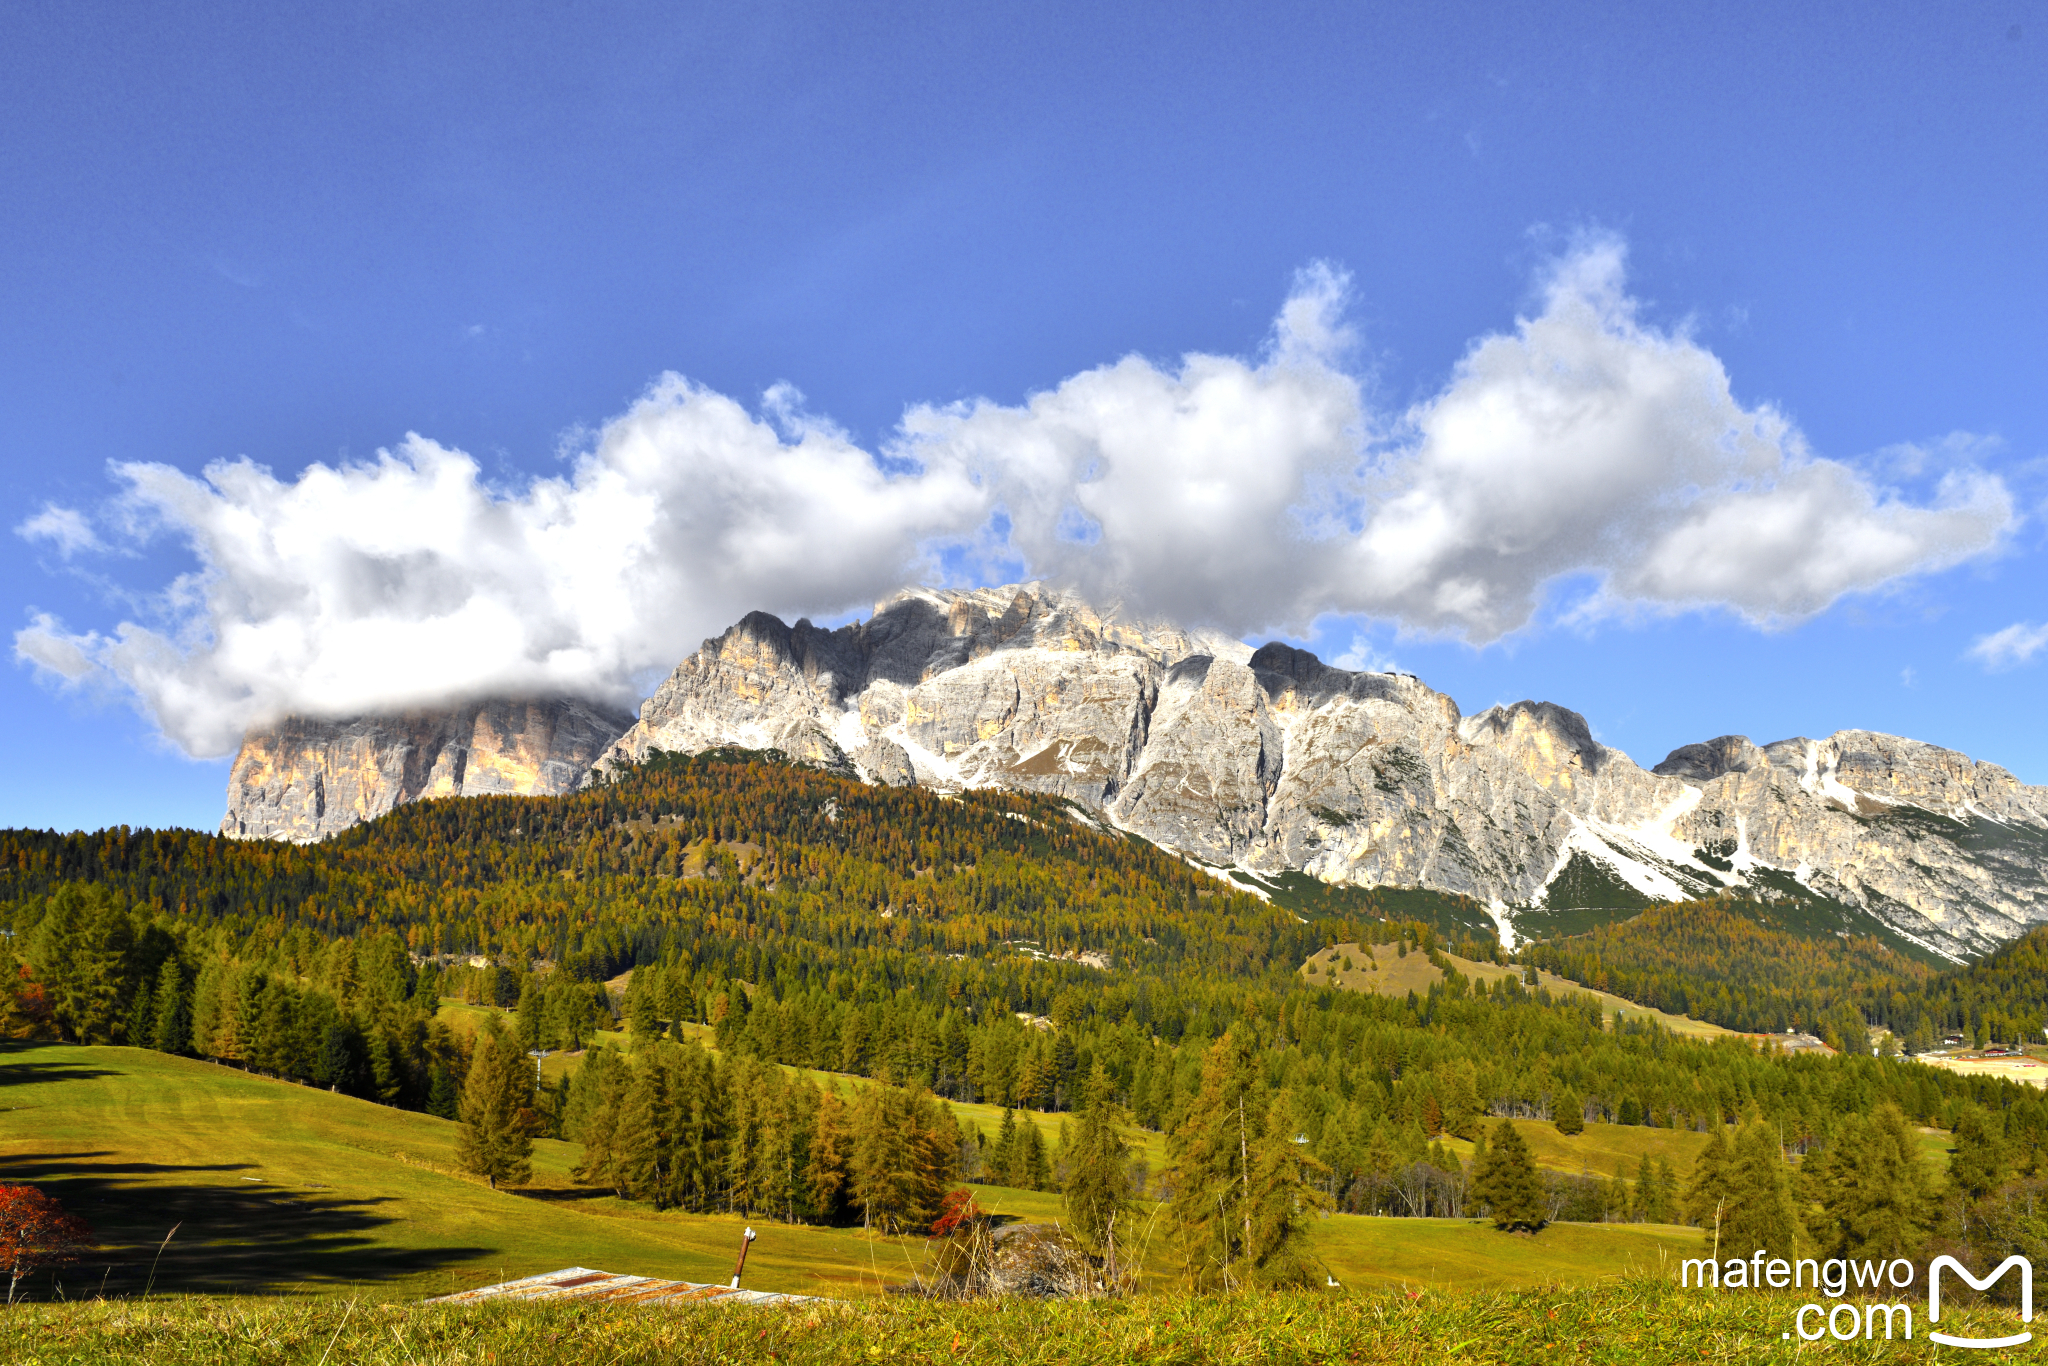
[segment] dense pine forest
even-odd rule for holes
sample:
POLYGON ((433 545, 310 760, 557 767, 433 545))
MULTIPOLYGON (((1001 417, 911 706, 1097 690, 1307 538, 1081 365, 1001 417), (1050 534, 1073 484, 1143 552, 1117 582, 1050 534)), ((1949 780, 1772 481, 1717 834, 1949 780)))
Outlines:
MULTIPOLYGON (((1246 1209, 1221 1220, 1189 1205, 1190 1265, 1287 1266, 1290 1209, 1452 1216, 1509 1199, 1486 1194, 1484 1146, 1503 1118, 1689 1129, 1830 1161, 1915 1123, 1988 1134, 2002 1165, 1980 1199, 2034 1176, 2048 1144, 2048 1114, 2037 1091, 1872 1055, 1856 1036, 1870 1022, 1911 1037, 1963 1023, 2013 1038, 2041 1020, 2040 936, 1944 977, 1870 942, 1796 938, 1718 903, 1657 908, 1629 923, 1528 949, 1525 961, 1656 1006, 1758 1031, 1816 1024, 1850 1045, 1844 1056, 1786 1055, 1743 1039, 1694 1042, 1635 1019, 1610 1027, 1594 998, 1464 978, 1440 951, 1501 960, 1492 941, 1440 939, 1437 921, 1400 918, 1406 902, 1353 892, 1304 916, 1043 797, 871 787, 761 755, 723 752, 657 760, 569 798, 488 798, 416 803, 316 847, 239 842, 181 832, 0 833, 0 919, 12 957, 0 1031, 191 1053, 447 1117, 492 1111, 499 1131, 555 1134, 584 1144, 583 1180, 657 1203, 805 1220, 927 1227, 962 1177, 1050 1189, 1131 1164, 1115 1133, 1131 1123, 1169 1135, 1170 1172, 1133 1174, 1129 1190, 1246 1209), (1294 971, 1310 952, 1349 941, 1399 944, 1446 969, 1429 992, 1396 999, 1311 985, 1294 971), (1032 1125, 977 1132, 952 1117, 949 1100, 1070 1113, 1074 1134, 1048 1151, 1032 1125), (631 1053, 601 1050, 555 1087, 536 1087, 523 1053, 581 1047, 597 1029, 622 1027, 631 1053), (450 1029, 444 998, 506 1008, 479 1032, 450 1029), (871 1080, 847 1096, 803 1078, 804 1068, 871 1080), (1470 1168, 1445 1148, 1452 1137, 1481 1145, 1470 1168), (1240 1141, 1209 1152, 1225 1117, 1240 1141)), ((1706 1218, 1723 1166, 1681 1174, 1647 1160, 1629 1177, 1548 1178, 1543 1218, 1706 1218)), ((479 1152, 477 1168, 517 1179, 518 1156, 479 1152)))

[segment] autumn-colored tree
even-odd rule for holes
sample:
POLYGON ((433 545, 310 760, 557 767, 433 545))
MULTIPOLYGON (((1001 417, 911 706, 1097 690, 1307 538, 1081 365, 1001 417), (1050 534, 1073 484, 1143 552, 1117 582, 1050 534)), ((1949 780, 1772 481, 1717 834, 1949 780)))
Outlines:
POLYGON ((12 982, 0 983, 0 1033, 11 1038, 34 1037, 49 1030, 52 1013, 47 994, 42 985, 35 980, 32 968, 24 962, 15 969, 12 982))
POLYGON ((843 1222, 848 1204, 852 1138, 847 1108, 836 1092, 827 1091, 821 1094, 804 1170, 817 1216, 829 1223, 843 1222))
POLYGON ((956 1171, 959 1141, 956 1121, 927 1093, 912 1093, 894 1087, 876 1086, 866 1089, 855 1102, 851 1119, 850 1191, 852 1202, 862 1210, 864 1225, 891 1233, 930 1224, 938 1217, 940 1205, 956 1171))
POLYGON ((58 1201, 32 1185, 0 1185, 0 1264, 10 1275, 8 1302, 13 1303, 20 1282, 35 1272, 74 1262, 92 1247, 92 1233, 84 1220, 63 1210, 58 1201))
POLYGON ((989 1214, 976 1201, 970 1188, 962 1187, 948 1191, 942 1199, 939 1214, 930 1227, 930 1236, 937 1238, 949 1237, 986 1220, 989 1214))

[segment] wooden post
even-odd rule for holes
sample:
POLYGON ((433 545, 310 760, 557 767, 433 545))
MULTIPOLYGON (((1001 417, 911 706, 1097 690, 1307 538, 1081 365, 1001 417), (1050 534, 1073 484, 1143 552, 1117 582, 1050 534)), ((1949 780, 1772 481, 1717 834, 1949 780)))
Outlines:
POLYGON ((744 1230, 738 1259, 728 1288, 735 1290, 739 1289, 747 1253, 751 1243, 758 1235, 750 1226, 744 1230))

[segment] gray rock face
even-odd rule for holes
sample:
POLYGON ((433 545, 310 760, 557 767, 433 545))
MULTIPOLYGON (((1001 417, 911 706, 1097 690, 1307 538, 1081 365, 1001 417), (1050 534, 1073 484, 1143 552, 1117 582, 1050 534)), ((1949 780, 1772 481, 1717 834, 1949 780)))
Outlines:
POLYGON ((1517 917, 1571 911, 1590 874, 1625 899, 1675 900, 1731 886, 1833 898, 1942 953, 1978 951, 2048 917, 2048 789, 2023 786, 2002 769, 1915 741, 1857 731, 1759 746, 1732 736, 1680 748, 1650 771, 1594 740, 1582 716, 1547 702, 1523 702, 1464 717, 1451 699, 1407 675, 1345 672, 1280 643, 1251 652, 1238 642, 1130 617, 1036 584, 968 592, 909 590, 879 605, 870 620, 830 631, 754 613, 683 662, 598 765, 635 761, 655 749, 694 751, 725 743, 772 748, 876 781, 956 788, 1003 786, 1070 798, 1120 826, 1202 861, 1268 875, 1297 869, 1332 883, 1429 887, 1486 901, 1510 936, 1517 917))
POLYGON ((591 765, 631 723, 631 715, 575 699, 529 700, 498 699, 444 710, 331 721, 294 717, 246 736, 231 770, 222 835, 312 842, 384 813, 403 802, 442 796, 501 794, 555 795, 575 790, 586 778, 591 765))
POLYGON ((971 592, 909 590, 879 605, 870 620, 827 632, 801 620, 793 628, 766 614, 753 613, 683 662, 642 707, 640 720, 609 750, 601 766, 637 761, 655 749, 692 752, 724 743, 778 749, 814 764, 848 768, 877 780, 959 787, 1005 785, 1070 797, 1096 807, 1113 800, 1135 768, 1168 666, 1206 650, 1241 663, 1251 652, 1238 642, 1144 621, 1033 585, 971 592))

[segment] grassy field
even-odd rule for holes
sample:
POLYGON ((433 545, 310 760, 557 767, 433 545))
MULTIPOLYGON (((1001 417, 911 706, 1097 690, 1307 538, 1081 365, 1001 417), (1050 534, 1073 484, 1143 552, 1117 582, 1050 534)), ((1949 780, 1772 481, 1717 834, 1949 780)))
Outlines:
MULTIPOLYGON (((725 1280, 744 1220, 736 1217, 663 1213, 576 1187, 568 1180, 576 1145, 538 1141, 532 1188, 497 1193, 455 1169, 453 1123, 208 1064, 134 1049, 11 1044, 0 1051, 0 1181, 34 1180, 92 1223, 105 1252, 65 1276, 66 1295, 134 1295, 153 1280, 158 1292, 353 1295, 379 1301, 416 1298, 573 1265, 696 1281, 725 1280), (177 1231, 154 1264, 159 1243, 174 1225, 177 1231)), ((1557 1225, 1535 1238, 1504 1236, 1477 1222, 1339 1217, 1319 1222, 1313 1247, 1341 1283, 1476 1287, 1582 1282, 1644 1269, 1699 1238, 1695 1231, 1641 1226, 1557 1225)), ((750 1287, 858 1298, 908 1278, 923 1262, 923 1241, 768 1223, 747 1262, 750 1287)), ((1170 1235, 1147 1209, 1133 1225, 1150 1289, 1173 1285, 1176 1267, 1170 1235)), ((996 1213, 1034 1221, 1061 1217, 1058 1196, 978 1185, 978 1200, 996 1213)), ((1620 1136, 1687 1136, 1629 1128, 1620 1136)))
MULTIPOLYGON (((1605 1178, 1613 1176, 1618 1162, 1626 1168, 1626 1175, 1633 1181, 1642 1156, 1664 1157, 1682 1180, 1710 1139, 1705 1133, 1632 1125, 1588 1124, 1580 1135, 1566 1136, 1549 1121, 1516 1119, 1509 1121, 1524 1139, 1537 1166, 1568 1174, 1589 1174, 1605 1178)), ((1470 1158, 1474 1145, 1461 1139, 1445 1138, 1446 1146, 1463 1159, 1470 1158)), ((1485 1125, 1490 1129, 1499 1121, 1487 1120, 1485 1125)))
MULTIPOLYGON (((0 1056, 0 1181, 34 1180, 92 1223, 108 1254, 76 1272, 71 1291, 131 1293, 147 1283, 155 1250, 172 1226, 178 1227, 154 1273, 159 1290, 339 1292, 362 1286, 379 1298, 424 1296, 577 1264, 701 1282, 729 1277, 744 1219, 663 1213, 576 1187, 569 1181, 576 1145, 546 1140, 535 1143, 533 1187, 498 1193, 455 1169, 455 1124, 201 1062, 135 1049, 9 1046, 0 1056)), ((922 1252, 918 1241, 871 1238, 859 1232, 773 1224, 748 1257, 749 1284, 764 1289, 847 1296, 902 1279, 922 1252)))
MULTIPOLYGON (((1325 949, 1305 960, 1299 973, 1318 984, 1400 997, 1411 991, 1424 995, 1431 985, 1443 980, 1443 974, 1422 952, 1411 949, 1404 957, 1393 944, 1367 945, 1348 943, 1325 949), (1353 966, 1347 970, 1343 965, 1347 957, 1353 966)), ((1586 994, 1598 998, 1609 1021, 1623 1012, 1632 1018, 1647 1017, 1675 1033, 1698 1038, 1710 1038, 1735 1033, 1717 1025, 1649 1008, 1540 970, 1538 983, 1556 994, 1586 994)), ((1446 952, 1442 956, 1467 978, 1489 984, 1504 977, 1524 975, 1524 967, 1476 962, 1446 952)))
POLYGON ((1917 1060, 1923 1064, 1967 1075, 1980 1075, 1997 1077, 2036 1087, 2048 1088, 2048 1061, 2043 1060, 2044 1050, 2030 1047, 2024 1056, 1987 1058, 1972 1051, 1958 1050, 1951 1052, 1923 1054, 1917 1060))
MULTIPOLYGON (((1922 1362, 1968 1357, 1926 1342, 1925 1299, 1902 1296, 1914 1313, 1912 1341, 1802 1342, 1792 1334, 1801 1299, 1786 1295, 1680 1291, 1663 1280, 1632 1278, 1587 1288, 1554 1287, 1496 1292, 1337 1291, 988 1304, 873 1300, 844 1307, 607 1309, 569 1304, 422 1308, 348 1301, 201 1300, 22 1306, 0 1315, 0 1358, 21 1366, 82 1366, 86 1363, 177 1363, 181 1366, 471 1366, 542 1362, 550 1366, 694 1366, 698 1363, 995 1363, 1012 1366, 1114 1362, 1402 1365, 1440 1362, 1606 1366, 1685 1362, 1922 1362)), ((2017 1315, 2010 1309, 1945 1306, 1940 1329, 1983 1338, 2016 1331, 2017 1315)))

